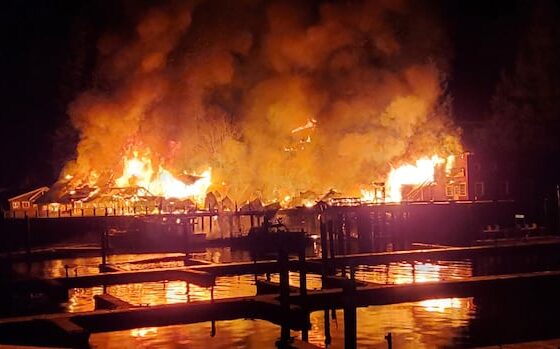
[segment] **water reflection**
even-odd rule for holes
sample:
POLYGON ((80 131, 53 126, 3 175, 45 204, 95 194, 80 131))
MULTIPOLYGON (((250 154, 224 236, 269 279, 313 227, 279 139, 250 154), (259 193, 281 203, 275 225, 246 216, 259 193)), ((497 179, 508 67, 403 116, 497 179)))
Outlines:
MULTIPOLYGON (((211 288, 202 287, 183 281, 168 281, 166 282, 151 282, 109 286, 105 288, 106 293, 110 294, 134 305, 139 306, 148 306, 181 303, 196 301, 207 300, 211 298, 211 288)), ((252 296, 256 294, 256 289, 253 275, 238 275, 240 276, 222 277, 217 277, 214 289, 214 298, 226 298, 248 296, 252 296)), ((96 287, 94 288, 77 288, 69 290, 69 300, 66 306, 67 312, 77 312, 94 310, 94 295, 103 293, 103 287, 96 287)))
MULTIPOLYGON (((472 298, 457 298, 398 304, 385 306, 374 306, 357 309, 358 330, 358 348, 387 348, 384 336, 391 331, 395 348, 419 348, 452 347, 460 345, 470 318, 474 316, 475 309, 472 298), (433 311, 435 304, 441 305, 437 311, 433 311)), ((154 328, 146 328, 106 333, 92 334, 90 341, 91 346, 101 348, 150 347, 173 348, 177 347, 200 348, 272 348, 279 335, 279 327, 265 321, 255 320, 218 321, 216 336, 211 338, 211 326, 210 322, 154 328)), ((311 328, 309 332, 309 342, 321 348, 325 348, 324 319, 324 311, 310 313, 311 328)), ((343 311, 337 310, 334 318, 329 314, 330 333, 332 337, 331 348, 344 348, 344 330, 343 311)), ((298 337, 300 333, 292 331, 291 335, 298 337)))
POLYGON ((461 309, 463 305, 460 298, 446 298, 442 299, 435 299, 425 300, 418 303, 427 311, 430 312, 436 312, 443 313, 450 309, 461 309))
MULTIPOLYGON (((461 346, 468 336, 468 328, 477 310, 472 298, 447 298, 408 303, 361 308, 357 310, 358 336, 358 348, 387 348, 384 336, 392 331, 394 348, 424 348, 461 346)), ((244 320, 218 321, 216 337, 211 338, 211 323, 205 323, 154 328, 150 327, 131 330, 97 334, 91 336, 91 346, 103 348, 143 347, 236 348, 272 348, 280 332, 279 327, 265 321, 244 320)), ((105 292, 138 306, 180 303, 210 299, 210 289, 181 281, 168 281, 121 285, 70 290, 66 308, 69 313, 94 310, 93 296, 105 292)), ((429 262, 400 262, 371 266, 359 266, 356 270, 356 279, 379 284, 399 284, 428 282, 466 278, 472 276, 472 264, 468 261, 433 261, 429 262)), ((59 277, 65 274, 65 265, 76 265, 80 275, 98 273, 99 257, 73 259, 62 259, 32 264, 28 274, 43 277, 59 277)), ((214 292, 215 299, 256 295, 255 275, 247 275, 217 277, 214 292)), ((149 255, 132 255, 110 256, 108 261, 129 270, 178 266, 182 266, 182 261, 138 263, 128 263, 128 261, 182 255, 178 254, 153 254, 149 255)), ((249 253, 216 247, 195 255, 196 258, 214 262, 236 262, 250 259, 249 253)), ((309 334, 310 342, 320 347, 325 347, 325 315, 323 311, 310 313, 311 327, 309 334)), ((344 330, 343 311, 335 311, 335 319, 329 312, 328 320, 334 348, 343 347, 343 336, 344 330)), ((310 290, 321 288, 321 276, 316 274, 307 274, 307 285, 310 290)), ((289 284, 299 288, 299 273, 289 272, 289 284)), ((278 282, 278 274, 271 274, 271 280, 278 282)), ((295 336, 300 336, 299 332, 291 332, 295 336)))
POLYGON ((158 331, 158 327, 148 327, 144 328, 139 328, 130 330, 130 335, 133 337, 142 337, 153 336, 157 335, 158 331))
MULTIPOLYGON (((357 335, 359 348, 387 348, 385 335, 391 331, 393 339, 393 348, 421 348, 448 347, 457 345, 459 340, 463 337, 469 321, 475 315, 475 309, 472 298, 454 298, 452 299, 437 299, 425 301, 379 306, 372 306, 365 308, 357 308, 357 335)), ((332 311, 329 311, 329 325, 333 348, 344 348, 344 318, 342 310, 337 310, 333 319, 332 311)), ((310 318, 312 327, 309 333, 309 340, 312 344, 325 348, 324 319, 324 311, 311 313, 310 318)))
POLYGON ((148 329, 144 336, 138 335, 143 332, 133 332, 134 330, 92 334, 90 338, 90 347, 97 348, 119 349, 124 348, 179 348, 202 349, 214 348, 219 349, 237 349, 246 348, 253 349, 274 348, 274 343, 278 337, 278 327, 266 321, 256 320, 235 320, 218 322, 215 337, 210 337, 211 331, 211 322, 206 322, 197 324, 160 327, 154 332, 148 329))
MULTIPOLYGON (((99 265, 101 262, 101 257, 82 257, 80 258, 70 258, 58 259, 30 262, 17 262, 12 265, 12 270, 17 274, 24 275, 29 277, 46 278, 50 278, 65 277, 67 268, 69 277, 84 275, 91 275, 99 273, 99 265)), ((146 264, 141 265, 129 264, 130 261, 176 256, 180 256, 183 254, 173 253, 161 253, 157 254, 133 254, 107 255, 107 263, 114 264, 126 270, 140 269, 160 267, 183 266, 182 262, 170 262, 166 265, 162 263, 146 264)))
POLYGON ((472 266, 470 261, 440 261, 436 262, 395 262, 383 265, 367 266, 359 266, 356 271, 356 279, 372 283, 381 284, 403 284, 440 281, 445 280, 464 279, 472 276, 472 266))

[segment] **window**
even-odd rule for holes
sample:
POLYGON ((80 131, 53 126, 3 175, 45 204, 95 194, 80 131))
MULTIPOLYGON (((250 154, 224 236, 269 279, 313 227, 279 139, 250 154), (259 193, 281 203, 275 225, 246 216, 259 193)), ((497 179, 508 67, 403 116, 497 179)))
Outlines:
POLYGON ((484 182, 476 182, 475 185, 475 196, 479 197, 484 196, 485 193, 484 182))
POLYGON ((448 185, 446 187, 446 196, 449 197, 453 197, 453 187, 454 186, 448 185))
POLYGON ((12 209, 19 209, 20 207, 20 203, 19 201, 15 201, 13 202, 12 203, 12 209))
POLYGON ((457 194, 457 196, 460 195, 460 186, 456 186, 458 185, 454 186, 454 191, 456 196, 457 194))
POLYGON ((30 202, 28 201, 23 201, 22 204, 22 208, 29 208, 30 206, 30 202))
POLYGON ((461 183, 459 187, 460 188, 459 192, 460 191, 459 195, 464 196, 466 196, 467 195, 466 190, 467 192, 466 187, 466 183, 461 183))

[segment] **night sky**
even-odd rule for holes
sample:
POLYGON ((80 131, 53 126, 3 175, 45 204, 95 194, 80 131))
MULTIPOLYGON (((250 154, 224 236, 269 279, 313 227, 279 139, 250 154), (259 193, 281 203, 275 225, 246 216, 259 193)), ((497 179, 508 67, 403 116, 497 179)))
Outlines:
MULTIPOLYGON (((77 131, 72 128, 67 112, 67 105, 95 79, 96 40, 109 28, 117 28, 124 21, 118 16, 121 8, 118 1, 4 1, 1 21, 3 39, 0 54, 2 106, 0 110, 0 143, 2 150, 2 163, 0 175, 0 188, 12 193, 42 185, 50 185, 55 181, 65 161, 73 156, 78 137, 77 131)), ((491 100, 502 72, 511 70, 520 46, 520 39, 528 30, 533 2, 506 1, 443 1, 436 3, 451 46, 451 55, 448 82, 449 91, 453 99, 453 114, 456 124, 462 127, 467 138, 471 128, 481 124, 488 118, 491 100)))

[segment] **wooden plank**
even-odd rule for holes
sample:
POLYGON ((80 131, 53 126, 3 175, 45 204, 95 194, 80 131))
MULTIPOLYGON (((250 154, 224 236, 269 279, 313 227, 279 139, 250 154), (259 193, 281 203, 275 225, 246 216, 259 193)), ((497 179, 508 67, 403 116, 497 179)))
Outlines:
MULTIPOLYGON (((396 285, 379 285, 363 287, 357 287, 355 296, 356 306, 382 305, 417 301, 438 298, 461 297, 475 296, 479 294, 523 292, 535 293, 560 289, 560 271, 545 271, 541 272, 472 277, 467 279, 396 285)), ((329 290, 310 291, 303 301, 297 294, 291 295, 291 304, 304 304, 310 311, 323 309, 327 306, 342 308, 344 304, 344 295, 342 289, 333 289, 329 290)))
POLYGON ((134 305, 119 298, 109 294, 103 294, 99 295, 94 295, 95 308, 96 310, 103 309, 126 309, 134 307, 134 305))
POLYGON ((60 278, 54 279, 68 288, 83 288, 92 287, 100 285, 110 285, 161 281, 168 280, 186 281, 204 287, 209 287, 214 286, 215 276, 207 272, 195 270, 188 270, 183 267, 178 268, 171 268, 146 270, 115 272, 108 273, 65 278, 60 278))
MULTIPOLYGON (((324 277, 324 279, 322 283, 322 289, 342 288, 352 282, 353 281, 349 279, 341 276, 333 276, 329 275, 324 277)), ((355 280, 356 286, 357 286, 361 287, 368 286, 368 283, 359 280, 355 280)), ((371 285, 373 285, 372 282, 371 285)))
POLYGON ((498 345, 481 347, 477 347, 477 349, 556 349, 560 348, 560 339, 555 339, 545 340, 526 342, 518 343, 502 344, 498 345))
MULTIPOLYGON (((276 295, 280 293, 280 284, 277 282, 269 281, 267 280, 257 279, 256 282, 257 295, 276 294, 276 295)), ((295 293, 299 292, 299 288, 292 286, 290 286, 290 293, 295 293)))
MULTIPOLYGON (((330 260, 336 267, 349 266, 386 264, 391 262, 410 261, 433 260, 457 260, 468 259, 484 255, 501 255, 509 253, 534 252, 544 253, 544 251, 560 252, 560 239, 552 239, 554 240, 523 242, 513 242, 496 246, 492 245, 463 247, 454 247, 434 249, 414 250, 397 251, 393 252, 369 253, 357 254, 338 256, 330 260)), ((318 258, 309 260, 320 260, 318 258)))
MULTIPOLYGON (((217 300, 124 309, 104 310, 74 314, 55 314, 6 319, 0 319, 0 341, 18 344, 35 344, 26 342, 28 336, 18 334, 25 334, 32 330, 34 334, 51 335, 48 325, 52 326, 52 320, 68 319, 89 333, 123 330, 134 328, 194 323, 216 320, 227 320, 243 318, 253 318, 266 320, 280 325, 285 320, 291 328, 301 329, 309 323, 307 315, 298 304, 304 305, 306 310, 313 311, 328 308, 344 308, 346 295, 341 289, 310 291, 304 299, 295 293, 290 296, 289 319, 282 318, 282 313, 276 296, 261 296, 221 299, 217 300)), ((560 270, 506 275, 473 277, 468 279, 413 284, 358 287, 353 298, 354 306, 362 306, 388 304, 416 301, 434 298, 465 297, 491 293, 514 293, 521 295, 525 292, 531 294, 545 290, 555 293, 560 287, 560 270)), ((58 337, 49 339, 54 342, 58 337)))

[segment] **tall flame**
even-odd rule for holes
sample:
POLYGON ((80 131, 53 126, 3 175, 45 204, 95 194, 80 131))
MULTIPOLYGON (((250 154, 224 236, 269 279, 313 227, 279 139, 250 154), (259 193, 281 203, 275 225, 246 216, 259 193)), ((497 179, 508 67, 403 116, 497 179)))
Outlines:
POLYGON ((446 161, 439 156, 435 155, 430 158, 425 157, 417 160, 415 165, 407 164, 392 169, 388 176, 387 183, 388 193, 386 201, 391 202, 398 202, 402 201, 402 187, 405 185, 420 185, 434 182, 435 167, 439 164, 443 164, 446 161))
POLYGON ((161 196, 166 198, 191 199, 198 203, 202 203, 211 184, 211 167, 200 174, 193 176, 198 177, 192 184, 187 184, 173 176, 171 172, 161 166, 155 171, 150 156, 139 156, 138 152, 134 152, 132 158, 124 157, 123 175, 116 180, 115 184, 120 187, 135 186, 143 187, 154 195, 161 196))

